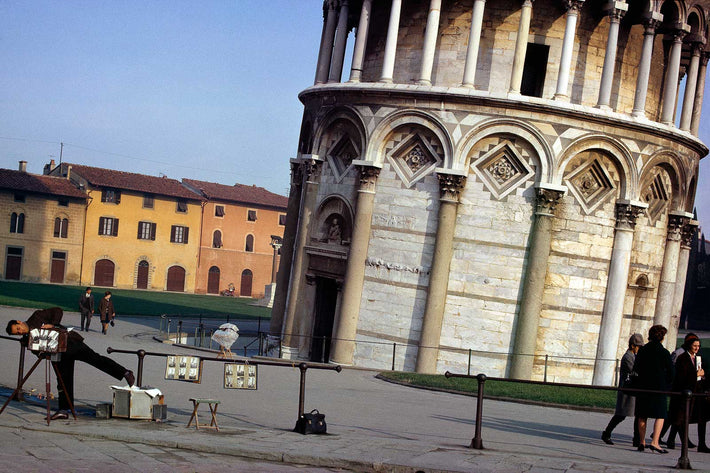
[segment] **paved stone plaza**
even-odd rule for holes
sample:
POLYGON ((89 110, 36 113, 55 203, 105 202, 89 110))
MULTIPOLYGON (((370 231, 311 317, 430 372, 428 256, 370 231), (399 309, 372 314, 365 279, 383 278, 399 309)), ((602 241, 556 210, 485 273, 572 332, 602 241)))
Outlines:
MULTIPOLYGON (((201 384, 164 380, 165 359, 146 357, 143 383, 163 390, 169 414, 165 423, 124 419, 98 420, 93 416, 93 406, 99 402, 111 402, 113 378, 79 363, 75 379, 78 421, 55 421, 46 426, 44 405, 33 396, 28 403, 11 402, 0 418, 0 469, 18 471, 130 471, 223 471, 226 465, 233 465, 232 471, 297 471, 296 465, 312 465, 300 471, 450 471, 454 472, 589 471, 670 471, 678 459, 678 449, 667 455, 640 454, 631 448, 631 422, 625 421, 615 433, 616 446, 605 446, 598 436, 611 415, 487 400, 484 405, 483 452, 467 448, 474 434, 475 399, 469 397, 404 387, 377 380, 374 372, 348 369, 341 371, 308 371, 305 410, 316 408, 327 415, 328 436, 304 436, 291 432, 298 413, 298 369, 260 366, 257 391, 223 390, 221 383, 221 365, 206 361, 201 384), (221 400, 218 416, 221 432, 203 432, 185 428, 191 411, 190 397, 213 397, 221 400)), ((157 332, 155 319, 121 318, 107 337, 95 331, 86 335, 86 342, 102 354, 108 346, 131 350, 198 355, 202 352, 165 345, 152 339, 157 332)), ((17 342, 1 340, 0 351, 6 361, 0 368, 0 385, 15 386, 18 350, 17 342)), ((0 325, 13 318, 26 319, 32 310, 1 308, 0 325)), ((710 455, 689 453, 694 469, 710 471, 710 455)), ((44 370, 38 370, 29 379, 25 389, 44 391, 44 370)), ((138 361, 135 355, 112 355, 116 360, 134 370, 138 361)), ((79 324, 79 314, 67 313, 64 319, 68 326, 79 324)), ((5 388, 0 394, 3 403, 11 391, 5 388)), ((28 354, 26 370, 35 358, 28 354)))

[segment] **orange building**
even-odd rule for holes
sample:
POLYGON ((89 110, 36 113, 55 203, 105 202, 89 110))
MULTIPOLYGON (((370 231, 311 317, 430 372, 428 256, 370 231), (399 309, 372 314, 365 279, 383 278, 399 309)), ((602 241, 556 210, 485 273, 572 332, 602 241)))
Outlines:
POLYGON ((200 293, 217 294, 233 284, 235 288, 235 295, 259 298, 263 296, 267 285, 273 283, 280 258, 279 250, 285 222, 287 198, 259 187, 237 184, 231 186, 183 178, 182 183, 190 189, 201 194, 207 201, 203 207, 202 227, 200 239, 195 292, 200 293))

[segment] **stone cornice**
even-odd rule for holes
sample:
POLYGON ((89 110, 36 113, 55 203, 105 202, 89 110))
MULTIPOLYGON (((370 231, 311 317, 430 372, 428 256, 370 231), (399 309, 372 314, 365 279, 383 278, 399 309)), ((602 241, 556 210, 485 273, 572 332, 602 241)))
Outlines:
POLYGON ((315 85, 304 90, 298 95, 301 102, 306 104, 307 99, 325 94, 331 96, 336 104, 338 98, 353 95, 356 102, 363 101, 363 97, 402 99, 411 98, 422 103, 429 101, 439 104, 448 102, 502 109, 501 116, 511 117, 506 111, 511 109, 541 114, 539 119, 548 116, 560 122, 570 119, 595 123, 600 125, 616 127, 621 131, 626 130, 650 135, 677 143, 696 152, 702 157, 708 154, 708 147, 698 138, 675 127, 620 113, 600 110, 594 107, 519 95, 493 95, 488 92, 464 87, 423 86, 410 84, 360 83, 331 83, 315 85))

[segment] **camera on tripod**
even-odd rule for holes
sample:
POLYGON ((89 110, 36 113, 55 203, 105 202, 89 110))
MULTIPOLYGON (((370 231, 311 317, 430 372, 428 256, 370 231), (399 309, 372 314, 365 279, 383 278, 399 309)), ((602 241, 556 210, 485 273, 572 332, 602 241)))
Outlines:
POLYGON ((67 346, 67 330, 52 328, 40 328, 38 329, 33 329, 29 332, 28 349, 36 353, 50 354, 51 361, 58 361, 61 353, 66 352, 67 346))

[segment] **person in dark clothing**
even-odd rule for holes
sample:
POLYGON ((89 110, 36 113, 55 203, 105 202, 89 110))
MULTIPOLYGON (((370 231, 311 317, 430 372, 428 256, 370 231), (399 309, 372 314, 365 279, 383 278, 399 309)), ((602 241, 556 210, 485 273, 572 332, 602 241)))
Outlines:
MULTIPOLYGON (((661 325, 654 325, 649 330, 648 343, 640 348, 635 360, 634 369, 638 376, 638 387, 642 389, 668 391, 673 379, 674 369, 670 354, 661 343, 665 337, 667 329, 661 325)), ((635 415, 637 419, 640 442, 638 446, 638 451, 644 451, 647 418, 655 418, 652 442, 648 447, 651 451, 659 453, 668 453, 668 451, 661 448, 659 443, 662 426, 667 413, 667 396, 663 394, 649 393, 638 393, 635 408, 635 415)))
POLYGON ((100 318, 102 326, 102 333, 107 334, 109 323, 113 326, 113 321, 115 317, 115 312, 113 304, 111 300, 112 295, 110 291, 106 291, 104 297, 101 299, 99 307, 100 318))
MULTIPOLYGON (((58 381, 59 401, 59 410, 52 416, 52 420, 68 418, 68 412, 70 408, 69 400, 74 405, 74 365, 77 360, 82 361, 102 371, 119 380, 125 378, 130 386, 134 385, 135 379, 133 372, 127 369, 111 359, 97 353, 84 343, 83 338, 77 331, 68 330, 66 352, 61 353, 60 360, 56 364, 57 370, 63 381, 67 392, 64 392, 58 381)), ((58 307, 35 311, 26 322, 15 320, 9 321, 6 330, 9 335, 27 335, 31 330, 40 328, 66 330, 61 324, 63 313, 62 309, 58 307)))
MULTIPOLYGON (((635 396, 618 390, 615 413, 602 433, 601 438, 606 444, 613 445, 611 438, 611 434, 615 427, 623 421, 628 416, 633 416, 635 408, 635 396)), ((632 375, 636 355, 644 342, 641 334, 636 333, 631 336, 628 343, 628 349, 622 358, 619 369, 619 387, 622 388, 629 383, 632 375)), ((633 446, 637 447, 639 443, 638 423, 634 420, 634 425, 633 446)))
POLYGON ((91 292, 92 292, 92 288, 87 286, 85 293, 80 297, 79 301, 79 305, 81 316, 81 330, 88 332, 92 316, 94 312, 94 297, 91 292))
MULTIPOLYGON (((675 366, 676 370, 671 391, 678 392, 689 390, 693 392, 702 392, 704 387, 704 371, 699 364, 699 358, 700 341, 697 336, 686 339, 683 345, 684 351, 677 358, 675 366)), ((670 401, 669 416, 671 427, 667 448, 675 448, 675 439, 676 433, 680 434, 681 442, 684 438, 685 408, 685 400, 678 396, 673 396, 670 401)), ((705 441, 707 414, 705 407, 706 401, 703 399, 691 398, 689 423, 697 423, 699 441, 698 446, 698 452, 710 452, 705 441)))

